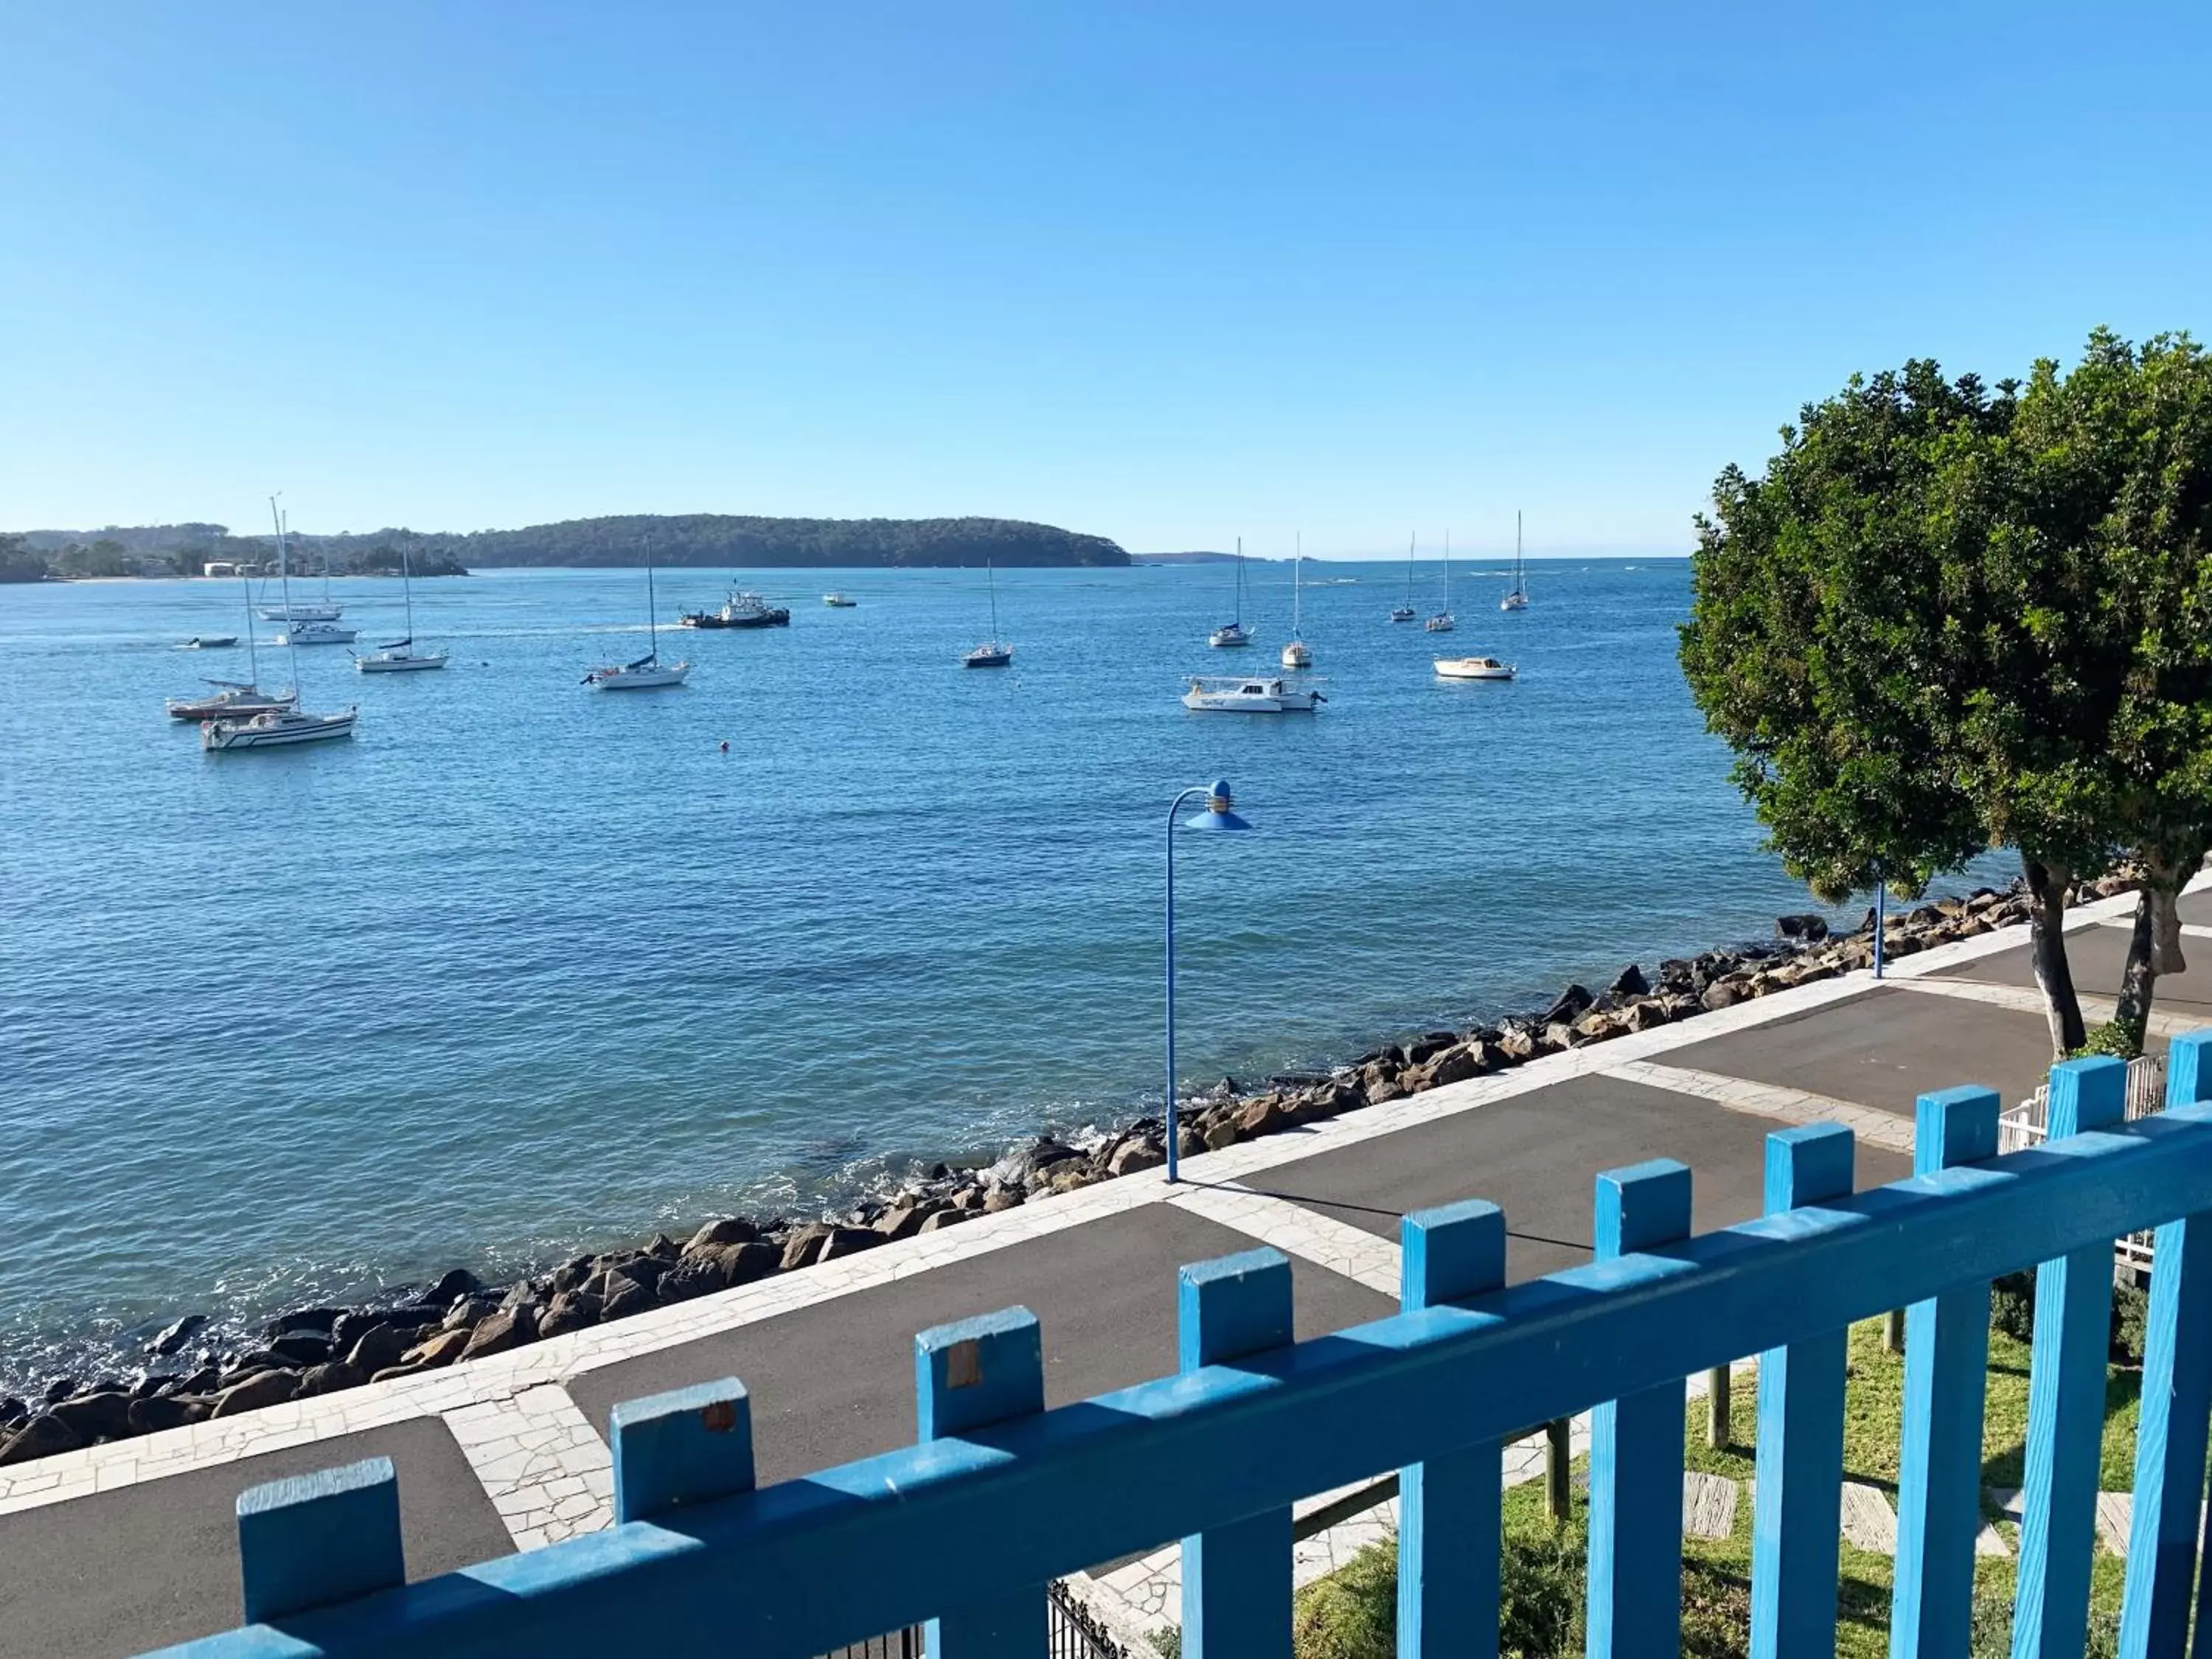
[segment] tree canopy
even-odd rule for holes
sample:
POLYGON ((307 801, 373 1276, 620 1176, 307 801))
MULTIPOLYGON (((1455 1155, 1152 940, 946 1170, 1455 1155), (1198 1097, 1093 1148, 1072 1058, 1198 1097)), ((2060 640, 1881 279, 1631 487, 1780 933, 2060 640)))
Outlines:
POLYGON ((1709 725, 1738 751, 1735 775, 1790 871, 1832 899, 1884 878, 1909 892, 1992 845, 2017 848, 2035 904, 2034 957, 2060 1050, 2086 1041, 2060 928, 2069 882, 2125 862, 2144 883, 2120 1009, 2123 1042, 2139 1042, 2155 975, 2180 965, 2173 894, 2212 846, 2212 367, 2187 336, 2160 336, 2138 347, 2099 330, 2070 373, 2039 361, 2024 381, 1947 380, 1932 361, 1860 380, 1802 413, 1760 477, 1728 467, 1698 526, 1692 617, 1682 631, 1681 664, 1709 725))

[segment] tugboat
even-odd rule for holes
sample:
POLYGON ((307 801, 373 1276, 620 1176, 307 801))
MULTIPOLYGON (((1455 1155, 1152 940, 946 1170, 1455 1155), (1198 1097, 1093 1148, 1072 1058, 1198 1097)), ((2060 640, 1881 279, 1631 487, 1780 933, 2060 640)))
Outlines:
POLYGON ((679 617, 679 625, 687 628, 706 629, 748 629, 788 626, 791 619, 788 608, 770 606, 757 592, 732 590, 718 611, 686 612, 679 617))

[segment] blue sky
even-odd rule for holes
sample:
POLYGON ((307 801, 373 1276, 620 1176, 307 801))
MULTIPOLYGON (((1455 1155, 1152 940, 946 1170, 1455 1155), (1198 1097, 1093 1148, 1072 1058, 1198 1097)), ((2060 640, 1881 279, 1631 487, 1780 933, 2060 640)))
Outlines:
POLYGON ((198 518, 251 528, 276 488, 301 528, 478 528, 622 510, 1018 516, 1105 533, 1138 551, 1214 545, 1392 556, 1413 526, 1471 549, 1507 546, 1521 507, 1533 550, 1678 550, 1718 468, 1770 454, 1777 426, 1850 374, 1924 354, 1994 376, 2075 349, 2091 325, 2204 331, 2212 280, 2212 7, 2002 4, 1449 6, 1144 3, 136 5, 11 0, 0 22, 0 526, 78 526, 198 518))

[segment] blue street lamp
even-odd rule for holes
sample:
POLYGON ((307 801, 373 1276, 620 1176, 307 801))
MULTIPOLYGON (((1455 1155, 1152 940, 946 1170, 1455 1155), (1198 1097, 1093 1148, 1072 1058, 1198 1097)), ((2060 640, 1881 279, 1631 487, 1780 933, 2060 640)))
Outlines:
POLYGON ((1232 792, 1226 780, 1218 780, 1209 786, 1187 787, 1173 799, 1167 817, 1165 844, 1165 1123, 1166 1180, 1172 1184, 1178 1180, 1179 1160, 1177 1097, 1175 1044, 1176 974, 1175 923, 1175 840, 1179 811, 1188 798, 1200 793, 1207 796, 1207 810, 1182 821, 1181 828, 1203 832, 1250 830, 1250 823, 1235 812, 1232 792))

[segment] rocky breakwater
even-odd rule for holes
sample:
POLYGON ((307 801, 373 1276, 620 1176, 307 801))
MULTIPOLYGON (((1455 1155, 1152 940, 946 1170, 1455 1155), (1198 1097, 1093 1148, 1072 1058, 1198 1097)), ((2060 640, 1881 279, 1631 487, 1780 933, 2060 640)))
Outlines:
MULTIPOLYGON (((1111 1133, 1040 1139, 984 1167, 933 1166, 888 1193, 818 1218, 710 1219, 681 1243, 664 1233, 638 1247, 580 1255, 550 1271, 493 1286, 464 1269, 371 1306, 299 1309, 268 1322, 255 1341, 210 1342, 204 1316, 184 1317, 151 1340, 131 1375, 55 1379, 36 1401, 0 1397, 0 1466, 446 1366, 853 1255, 1164 1164, 1164 1123, 1147 1116, 1111 1133)), ((1375 1048, 1324 1075, 1275 1078, 1249 1091, 1231 1079, 1182 1106, 1179 1149, 1193 1155, 1518 1066, 1535 1058, 1640 1031, 1869 965, 1873 943, 1872 913, 1854 933, 1834 937, 1819 915, 1779 917, 1772 940, 1661 962, 1654 977, 1631 963, 1600 993, 1571 984, 1547 1007, 1461 1030, 1437 1030, 1375 1048)), ((1889 921, 1886 948, 1893 959, 2027 919, 2026 896, 1986 890, 1903 912, 1889 921)), ((2106 896, 2129 884, 2113 877, 2082 888, 2081 898, 2106 896)))

